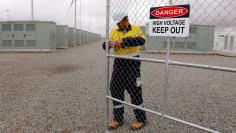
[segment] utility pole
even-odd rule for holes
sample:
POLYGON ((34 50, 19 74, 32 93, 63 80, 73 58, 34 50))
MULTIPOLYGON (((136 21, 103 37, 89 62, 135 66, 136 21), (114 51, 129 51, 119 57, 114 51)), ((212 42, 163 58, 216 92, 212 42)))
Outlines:
POLYGON ((34 2, 35 1, 31 0, 31 20, 34 20, 34 2))
POLYGON ((173 4, 173 0, 169 0, 169 5, 172 6, 173 4))
POLYGON ((75 0, 75 15, 74 22, 75 20, 74 24, 76 30, 77 28, 77 0, 75 0))
POLYGON ((91 8, 92 10, 91 5, 91 0, 89 0, 89 9, 90 7, 89 14, 89 32, 91 32, 91 8))
POLYGON ((82 12, 81 14, 82 10, 82 0, 79 1, 80 5, 79 3, 80 6, 79 7, 80 12, 79 17, 79 44, 82 44, 82 38, 81 40, 82 36, 81 33, 82 35, 81 29, 82 31, 82 25, 81 20, 82 16, 81 18, 82 12))
POLYGON ((82 30, 82 25, 81 20, 82 16, 81 18, 82 12, 82 1, 80 0, 80 23, 79 21, 80 25, 80 30, 82 30))

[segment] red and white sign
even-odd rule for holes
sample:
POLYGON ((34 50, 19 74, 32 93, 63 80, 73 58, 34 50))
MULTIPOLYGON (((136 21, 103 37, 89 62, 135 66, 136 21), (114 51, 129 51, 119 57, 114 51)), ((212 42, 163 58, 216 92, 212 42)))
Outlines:
POLYGON ((170 36, 183 37, 187 37, 189 34, 189 24, 190 6, 188 5, 177 5, 179 6, 174 6, 158 7, 154 7, 150 9, 150 14, 149 31, 149 35, 152 36, 170 36))
POLYGON ((183 16, 188 13, 188 9, 181 7, 162 7, 164 8, 159 8, 151 12, 152 16, 163 18, 178 17, 183 16))

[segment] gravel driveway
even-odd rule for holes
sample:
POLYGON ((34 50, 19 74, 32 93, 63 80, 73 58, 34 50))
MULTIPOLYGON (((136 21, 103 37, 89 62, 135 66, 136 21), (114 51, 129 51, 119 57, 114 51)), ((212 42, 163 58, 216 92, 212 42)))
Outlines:
MULTIPOLYGON (((106 112, 106 100, 104 97, 106 92, 105 69, 105 53, 100 47, 100 42, 70 48, 52 53, 16 53, 0 54, 0 133, 7 133, 11 132, 20 133, 26 133, 34 131, 38 133, 55 133, 59 132, 69 133, 76 132, 80 133, 89 132, 104 132, 105 128, 106 112)), ((236 133, 236 73, 222 72, 192 68, 180 67, 175 67, 171 66, 168 90, 168 99, 166 109, 168 115, 223 132, 230 133, 236 133)), ((143 62, 142 67, 142 72, 143 88, 145 107, 159 112, 161 108, 163 90, 165 65, 161 64, 147 63, 143 62)), ((236 67, 236 58, 211 55, 192 55, 177 54, 171 55, 171 59, 181 61, 213 65, 217 65, 231 67, 236 67)), ((204 132, 172 121, 165 120, 165 132, 175 133, 196 132, 204 132)), ((146 128, 137 132, 160 132, 160 128, 161 118, 152 114, 148 113, 148 123, 146 128)), ((129 128, 129 124, 134 120, 131 108, 127 107, 125 115, 125 125, 118 129, 110 132, 132 132, 129 128)), ((142 57, 165 59, 165 55, 161 54, 142 53, 142 57)), ((129 101, 128 94, 126 100, 129 101)))

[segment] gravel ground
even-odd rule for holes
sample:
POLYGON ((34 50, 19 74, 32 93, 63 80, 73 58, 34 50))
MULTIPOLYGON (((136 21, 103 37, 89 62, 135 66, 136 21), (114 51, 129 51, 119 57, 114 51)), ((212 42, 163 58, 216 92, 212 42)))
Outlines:
MULTIPOLYGON (((100 42, 57 51, 54 53, 16 53, 0 54, 0 133, 7 133, 11 132, 18 133, 26 133, 34 131, 36 133, 58 133, 62 132, 66 133, 103 132, 105 131, 106 111, 106 101, 104 97, 106 92, 105 69, 105 52, 99 47, 100 42)), ((168 115, 223 132, 232 133, 236 133, 236 74, 234 73, 216 71, 182 67, 176 67, 170 66, 170 72, 166 110, 168 115)), ((159 112, 161 108, 164 80, 164 75, 165 65, 161 64, 147 63, 143 62, 142 68, 143 91, 145 107, 159 112)), ((231 67, 236 67, 236 58, 211 55, 191 55, 178 54, 171 55, 171 59, 179 61, 231 67)), ((176 133, 193 132, 200 133, 204 132, 172 121, 165 120, 165 132, 176 133)), ((152 114, 148 113, 148 122, 146 127, 138 132, 160 132, 161 118, 152 114)), ((125 118, 124 125, 120 128, 110 132, 132 132, 129 127, 130 123, 134 120, 131 107, 127 107, 125 111, 125 118)), ((161 54, 142 53, 142 57, 165 59, 165 55, 161 54)), ((129 98, 127 94, 127 102, 129 98)))

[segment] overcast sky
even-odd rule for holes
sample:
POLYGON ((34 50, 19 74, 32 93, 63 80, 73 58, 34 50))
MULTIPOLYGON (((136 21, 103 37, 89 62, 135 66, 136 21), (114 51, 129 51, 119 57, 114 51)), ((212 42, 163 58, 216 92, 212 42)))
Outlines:
MULTIPOLYGON (((191 4, 191 23, 197 24, 201 24, 223 26, 236 26, 236 0, 173 0, 175 4, 191 4)), ((41 20, 54 21, 58 24, 73 26, 74 24, 74 6, 67 15, 67 12, 72 0, 34 0, 35 14, 35 20, 41 20)), ((137 24, 142 25, 148 22, 149 16, 149 11, 150 7, 154 6, 167 5, 169 0, 111 0, 111 14, 115 12, 120 12, 121 8, 125 7, 129 10, 128 12, 131 22, 137 24)), ((105 35, 105 31, 106 23, 105 25, 106 5, 106 0, 81 0, 82 9, 82 29, 87 30, 105 35), (90 19, 90 25, 89 27, 89 17, 90 19)), ((31 11, 30 13, 31 5, 31 0, 0 0, 0 21, 7 20, 29 20, 31 17, 31 11)), ((78 2, 78 27, 79 29, 79 17, 80 11, 78 2)), ((112 27, 115 24, 110 17, 112 27)), ((79 2, 80 0, 76 0, 79 2)))

